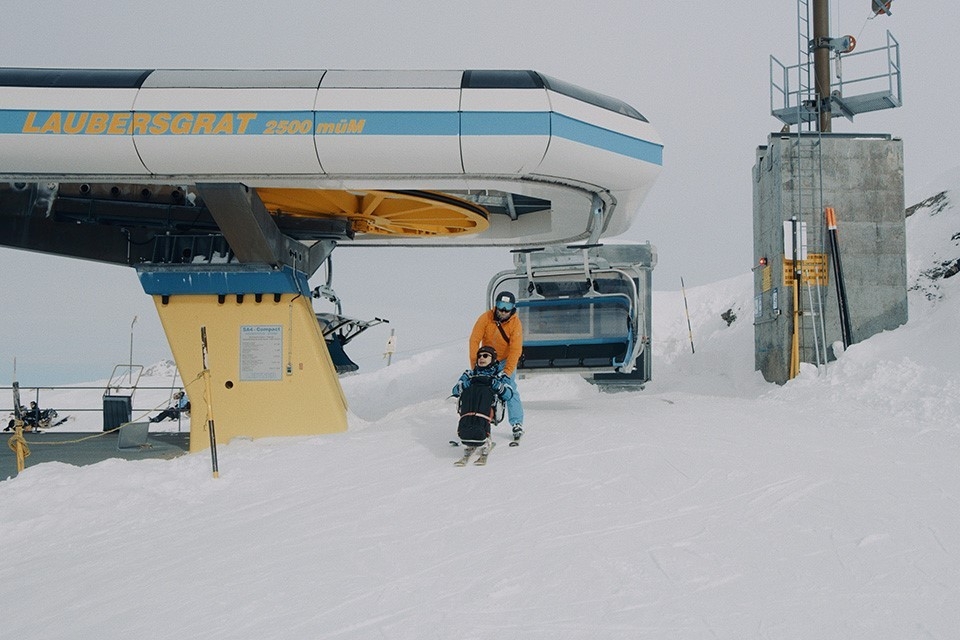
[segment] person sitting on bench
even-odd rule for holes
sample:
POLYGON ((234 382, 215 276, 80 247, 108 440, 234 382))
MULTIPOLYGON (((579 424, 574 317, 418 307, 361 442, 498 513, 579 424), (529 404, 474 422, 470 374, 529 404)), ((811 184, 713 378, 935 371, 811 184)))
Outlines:
POLYGON ((190 403, 183 391, 179 391, 174 394, 174 404, 164 410, 156 416, 150 418, 149 422, 160 422, 166 419, 170 419, 174 420, 179 418, 182 413, 188 413, 190 409, 190 403))

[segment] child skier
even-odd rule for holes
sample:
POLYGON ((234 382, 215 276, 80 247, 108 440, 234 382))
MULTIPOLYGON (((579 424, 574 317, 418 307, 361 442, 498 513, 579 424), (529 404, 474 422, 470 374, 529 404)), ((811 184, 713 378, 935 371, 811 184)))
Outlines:
POLYGON ((495 407, 497 400, 506 401, 512 396, 513 391, 503 374, 503 362, 498 362, 496 350, 488 345, 478 349, 474 368, 463 373, 450 394, 459 398, 458 409, 460 420, 458 427, 458 436, 467 449, 466 459, 476 447, 482 446, 481 459, 493 448, 490 439, 490 428, 495 419, 495 407))

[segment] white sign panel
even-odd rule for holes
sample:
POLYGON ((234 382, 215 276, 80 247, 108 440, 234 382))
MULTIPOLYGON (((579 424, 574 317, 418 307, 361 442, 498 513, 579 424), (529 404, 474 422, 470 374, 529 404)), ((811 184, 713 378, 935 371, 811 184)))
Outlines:
POLYGON ((239 376, 241 381, 259 381, 278 380, 282 379, 283 334, 282 325, 241 325, 240 330, 240 353, 239 376))
POLYGON ((807 260, 807 228, 805 222, 794 223, 791 219, 783 222, 784 250, 784 257, 789 260, 793 260, 794 250, 793 225, 797 224, 798 228, 797 232, 799 236, 798 260, 807 260))

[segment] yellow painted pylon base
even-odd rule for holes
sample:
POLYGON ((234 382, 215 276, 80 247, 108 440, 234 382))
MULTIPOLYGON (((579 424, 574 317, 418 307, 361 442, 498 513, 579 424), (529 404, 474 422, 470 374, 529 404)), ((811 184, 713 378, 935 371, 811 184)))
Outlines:
POLYGON ((216 413, 217 442, 225 444, 238 435, 251 438, 326 434, 346 431, 347 403, 309 298, 288 292, 276 297, 272 294, 260 296, 260 300, 254 295, 153 295, 158 312, 191 403, 191 452, 207 449, 210 443, 205 413, 201 327, 206 327, 210 384, 210 405, 216 413))

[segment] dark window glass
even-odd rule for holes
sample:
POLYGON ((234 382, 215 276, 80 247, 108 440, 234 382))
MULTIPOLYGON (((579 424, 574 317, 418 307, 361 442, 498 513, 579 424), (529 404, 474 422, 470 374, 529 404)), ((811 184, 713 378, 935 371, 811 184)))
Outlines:
POLYGON ((139 88, 152 70, 47 69, 8 68, 0 70, 0 86, 43 87, 82 88, 139 88))
POLYGON ((575 85, 545 75, 539 74, 546 87, 551 90, 573 98, 641 121, 648 122, 648 120, 634 108, 622 101, 602 94, 587 90, 575 85))
POLYGON ((462 88, 543 88, 543 83, 538 74, 532 71, 522 70, 469 70, 464 72, 462 83, 462 88))

